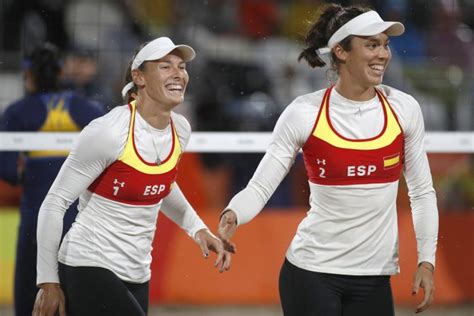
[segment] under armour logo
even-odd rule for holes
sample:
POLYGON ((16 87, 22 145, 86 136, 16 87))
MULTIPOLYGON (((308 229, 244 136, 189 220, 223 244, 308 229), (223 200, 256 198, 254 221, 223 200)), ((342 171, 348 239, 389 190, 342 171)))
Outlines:
POLYGON ((125 182, 121 182, 116 179, 115 178, 113 184, 117 185, 118 184, 121 186, 119 187, 124 187, 125 186, 125 182))
POLYGON ((113 190, 114 190, 113 194, 115 197, 118 193, 119 189, 125 186, 125 182, 121 182, 116 179, 114 179, 113 184, 116 186, 113 186, 113 190))
POLYGON ((325 159, 319 160, 321 159, 317 159, 317 163, 318 165, 321 164, 326 165, 326 160, 325 159))

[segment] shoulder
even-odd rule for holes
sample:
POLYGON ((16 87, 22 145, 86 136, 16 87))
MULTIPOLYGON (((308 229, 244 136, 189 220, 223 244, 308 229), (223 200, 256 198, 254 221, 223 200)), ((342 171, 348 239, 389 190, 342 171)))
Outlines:
POLYGON ((314 121, 318 112, 326 89, 322 89, 317 91, 299 96, 294 99, 285 109, 282 114, 283 119, 284 118, 303 122, 307 120, 314 121))
POLYGON ((130 116, 131 112, 128 105, 123 105, 112 108, 113 109, 104 115, 92 121, 96 124, 101 124, 101 125, 113 127, 115 129, 120 129, 125 128, 127 129, 130 122, 130 116))
POLYGON ((189 135, 191 132, 191 126, 189 122, 183 115, 173 112, 171 112, 171 118, 175 128, 179 136, 180 134, 189 135))
POLYGON ((191 127, 189 122, 183 115, 173 112, 171 112, 171 118, 177 133, 180 140, 181 145, 183 149, 187 146, 191 133, 191 127))
POLYGON ((130 112, 127 106, 120 106, 115 108, 105 115, 91 121, 80 133, 79 139, 73 149, 75 154, 80 153, 93 160, 103 158, 110 162, 116 160, 123 148, 126 142, 128 136, 130 116, 130 112))
POLYGON ((319 107, 321 103, 325 93, 327 89, 322 89, 313 92, 298 96, 294 100, 290 105, 291 106, 314 107, 319 107))
POLYGON ((382 85, 378 87, 386 97, 391 107, 395 113, 403 130, 406 132, 410 130, 413 127, 414 122, 422 121, 422 114, 420 106, 417 100, 411 95, 389 86, 382 85))
POLYGON ((403 109, 409 110, 411 108, 419 108, 419 104, 415 98, 409 94, 395 88, 386 85, 382 85, 378 87, 381 92, 386 96, 389 102, 393 107, 397 107, 403 109))
POLYGON ((299 96, 287 106, 280 116, 273 132, 274 138, 277 143, 279 139, 282 139, 284 143, 294 145, 303 146, 311 132, 317 117, 322 99, 326 90, 325 89, 299 96))
POLYGON ((103 141, 107 144, 118 142, 122 143, 122 136, 127 137, 128 133, 130 118, 130 111, 128 105, 123 105, 116 107, 106 114, 91 121, 84 129, 82 133, 91 137, 95 137, 91 140, 96 140, 103 141))

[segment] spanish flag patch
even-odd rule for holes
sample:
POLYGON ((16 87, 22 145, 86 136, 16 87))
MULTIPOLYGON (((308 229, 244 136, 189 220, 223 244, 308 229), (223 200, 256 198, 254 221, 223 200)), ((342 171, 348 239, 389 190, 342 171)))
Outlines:
POLYGON ((384 169, 389 169, 398 166, 400 162, 400 154, 398 153, 396 154, 384 157, 383 159, 384 163, 384 169))

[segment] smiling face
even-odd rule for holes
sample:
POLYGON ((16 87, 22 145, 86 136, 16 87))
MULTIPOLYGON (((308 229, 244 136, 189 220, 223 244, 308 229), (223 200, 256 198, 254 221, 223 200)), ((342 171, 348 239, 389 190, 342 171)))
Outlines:
POLYGON ((339 47, 338 57, 342 62, 339 67, 340 80, 351 83, 353 85, 357 85, 364 89, 373 87, 382 83, 384 73, 391 59, 391 54, 389 46, 389 38, 385 33, 380 34, 368 37, 361 37, 355 36, 352 38, 350 51, 345 51, 339 47))
POLYGON ((133 75, 135 83, 139 86, 143 88, 141 92, 145 94, 145 98, 150 99, 154 102, 163 106, 167 109, 171 109, 183 102, 187 84, 189 80, 189 76, 186 70, 186 65, 182 58, 178 52, 173 52, 156 61, 147 61, 144 65, 143 71, 135 70, 133 75))

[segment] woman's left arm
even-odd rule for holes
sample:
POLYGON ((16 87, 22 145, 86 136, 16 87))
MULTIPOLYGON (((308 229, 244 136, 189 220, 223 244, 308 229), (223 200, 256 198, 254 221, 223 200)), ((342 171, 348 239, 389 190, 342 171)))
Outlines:
POLYGON ((413 111, 409 125, 404 129, 405 137, 405 152, 404 175, 408 188, 415 232, 417 241, 418 257, 418 265, 422 262, 428 262, 435 267, 435 255, 437 243, 438 231, 438 212, 436 196, 433 186, 431 174, 428 159, 424 147, 424 124, 421 110, 417 102, 413 99, 413 111))
POLYGON ((430 305, 433 300, 434 288, 434 282, 433 275, 435 264, 435 256, 437 244, 438 232, 438 212, 435 191, 433 187, 431 174, 428 159, 424 147, 424 122, 419 104, 413 99, 411 99, 413 112, 409 123, 404 130, 405 135, 405 152, 404 175, 407 183, 411 206, 413 223, 417 242, 418 256, 418 267, 414 277, 412 292, 414 296, 421 286, 424 290, 424 298, 421 304, 417 306, 417 312, 423 311, 430 305))
MULTIPOLYGON (((214 265, 222 272, 230 268, 230 254, 224 248, 221 241, 213 235, 187 200, 176 182, 172 186, 170 193, 164 198, 160 209, 163 213, 185 231, 190 237, 194 239, 201 249, 205 258, 207 258, 210 250, 217 254, 217 258, 214 265)), ((191 133, 191 128, 189 123, 184 116, 172 112, 172 119, 178 135, 182 151, 184 151, 189 141, 191 133)))
POLYGON ((165 197, 161 206, 161 211, 169 218, 185 231, 188 235, 194 239, 201 249, 204 257, 208 258, 209 254, 209 250, 215 252, 217 255, 214 266, 219 268, 220 273, 230 269, 230 264, 231 256, 229 252, 225 251, 222 243, 217 237, 212 234, 187 200, 179 187, 177 183, 175 183, 172 188, 171 192, 165 197))
POLYGON ((197 232, 203 229, 208 229, 208 228, 197 214, 185 197, 177 183, 174 183, 172 187, 171 191, 164 199, 160 209, 164 214, 174 222, 187 233, 190 237, 195 238, 197 232))

